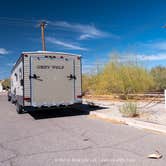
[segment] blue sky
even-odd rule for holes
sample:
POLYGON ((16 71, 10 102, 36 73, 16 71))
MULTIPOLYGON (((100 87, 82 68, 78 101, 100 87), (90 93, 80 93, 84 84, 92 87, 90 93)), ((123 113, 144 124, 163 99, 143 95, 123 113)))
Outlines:
POLYGON ((166 29, 162 28, 166 23, 166 12, 165 8, 166 4, 166 0, 76 0, 63 0, 31 1, 18 0, 12 1, 7 0, 1 2, 0 9, 0 79, 8 77, 12 66, 19 56, 22 51, 36 51, 41 50, 40 28, 37 25, 40 20, 46 20, 48 24, 46 28, 46 46, 48 51, 60 51, 81 54, 83 57, 83 67, 84 71, 89 71, 96 63, 103 64, 107 62, 112 52, 119 52, 123 58, 129 56, 135 57, 148 68, 158 65, 166 66, 166 29))

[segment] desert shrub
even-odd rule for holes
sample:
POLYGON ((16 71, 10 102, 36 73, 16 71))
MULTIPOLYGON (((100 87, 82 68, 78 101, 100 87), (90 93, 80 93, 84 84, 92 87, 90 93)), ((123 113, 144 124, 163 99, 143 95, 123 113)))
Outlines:
POLYGON ((137 105, 135 103, 129 102, 124 104, 123 103, 122 108, 121 106, 119 110, 122 115, 122 116, 127 117, 135 117, 138 113, 137 109, 137 105))
POLYGON ((94 93, 95 89, 95 85, 97 81, 98 83, 97 79, 97 76, 95 75, 87 75, 83 74, 82 79, 82 87, 83 93, 94 93))
POLYGON ((151 73, 153 77, 154 81, 155 84, 153 89, 157 91, 164 91, 162 90, 166 89, 166 67, 156 66, 158 67, 152 68, 151 73))
POLYGON ((129 93, 133 93, 142 92, 149 90, 153 85, 153 79, 149 72, 144 69, 144 68, 134 65, 118 64, 120 63, 117 63, 111 62, 107 64, 103 70, 103 72, 98 75, 98 77, 95 87, 96 85, 96 92, 100 94, 120 93, 127 97, 129 93))
POLYGON ((142 67, 137 64, 133 63, 122 62, 116 58, 107 63, 103 68, 101 72, 95 75, 94 75, 83 77, 84 83, 84 89, 87 89, 95 94, 110 94, 114 93, 119 94, 123 94, 124 98, 128 99, 128 94, 131 93, 135 93, 148 91, 150 88, 151 90, 154 85, 154 83, 153 78, 149 71, 142 67))
POLYGON ((10 79, 5 79, 2 83, 3 89, 9 89, 10 87, 10 79))

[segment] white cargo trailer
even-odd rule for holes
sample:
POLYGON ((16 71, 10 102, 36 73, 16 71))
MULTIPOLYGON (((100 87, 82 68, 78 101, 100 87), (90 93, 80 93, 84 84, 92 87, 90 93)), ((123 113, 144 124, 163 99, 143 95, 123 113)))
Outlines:
POLYGON ((45 108, 67 106, 72 105, 78 103, 82 103, 82 94, 81 83, 82 85, 81 77, 82 73, 81 72, 81 56, 67 53, 49 52, 44 51, 40 52, 23 52, 13 68, 11 74, 11 91, 9 96, 11 101, 16 104, 16 109, 18 113, 21 113, 24 109, 29 110, 33 108, 45 108))
POLYGON ((2 92, 3 91, 3 87, 1 81, 0 83, 0 92, 2 92))

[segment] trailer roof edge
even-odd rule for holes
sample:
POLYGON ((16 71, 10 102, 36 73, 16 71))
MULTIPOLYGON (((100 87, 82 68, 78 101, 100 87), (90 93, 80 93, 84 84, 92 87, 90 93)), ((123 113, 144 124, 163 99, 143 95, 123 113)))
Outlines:
POLYGON ((22 52, 22 54, 41 54, 42 52, 42 54, 46 53, 51 54, 56 54, 54 53, 58 54, 62 54, 67 55, 77 56, 81 57, 81 55, 80 54, 76 54, 64 52, 58 52, 44 51, 34 51, 32 52, 22 52))

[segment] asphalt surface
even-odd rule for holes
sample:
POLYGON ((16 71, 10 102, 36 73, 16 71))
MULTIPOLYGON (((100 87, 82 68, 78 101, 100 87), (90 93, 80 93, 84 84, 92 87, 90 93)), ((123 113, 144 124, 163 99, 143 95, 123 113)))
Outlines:
POLYGON ((88 117, 89 107, 84 106, 81 111, 74 109, 55 110, 34 112, 18 115, 15 110, 15 105, 8 102, 6 96, 0 96, 0 166, 61 166, 96 165, 112 166, 113 165, 139 165, 152 165, 158 165, 162 166, 165 165, 166 159, 166 135, 158 134, 133 128, 128 126, 117 124, 113 124, 109 122, 93 118, 88 117), (163 156, 162 158, 157 160, 153 159, 148 159, 147 155, 155 152, 157 149, 163 156))

